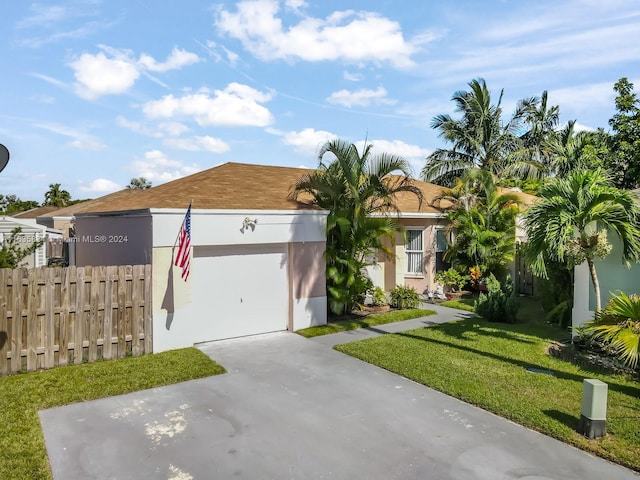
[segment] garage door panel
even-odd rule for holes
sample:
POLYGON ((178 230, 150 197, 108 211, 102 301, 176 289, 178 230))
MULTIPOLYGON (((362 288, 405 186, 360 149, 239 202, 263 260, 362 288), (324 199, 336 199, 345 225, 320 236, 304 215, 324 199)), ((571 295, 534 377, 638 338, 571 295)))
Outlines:
POLYGON ((197 247, 194 251, 191 279, 193 287, 192 303, 205 320, 197 322, 200 326, 202 341, 221 339, 283 330, 287 328, 288 310, 288 282, 286 246, 273 245, 247 247, 197 247))

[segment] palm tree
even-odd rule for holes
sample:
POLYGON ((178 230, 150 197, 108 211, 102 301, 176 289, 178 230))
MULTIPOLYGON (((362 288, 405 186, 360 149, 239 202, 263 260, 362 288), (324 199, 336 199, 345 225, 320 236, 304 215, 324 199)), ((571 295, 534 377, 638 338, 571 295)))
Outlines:
POLYGON ((148 189, 152 187, 152 183, 149 181, 144 177, 139 177, 137 178, 132 178, 129 185, 128 184, 126 188, 132 190, 143 190, 148 189))
POLYGON ((508 174, 521 178, 541 178, 550 174, 549 165, 551 154, 547 146, 551 139, 555 138, 559 120, 559 106, 548 106, 548 91, 543 91, 541 97, 534 97, 521 100, 517 108, 522 112, 523 125, 527 126, 528 130, 520 136, 521 144, 520 149, 514 152, 512 160, 506 168, 508 174))
POLYGON ((453 266, 461 270, 467 270, 472 267, 483 267, 499 276, 508 262, 513 260, 515 252, 515 221, 521 202, 517 194, 500 190, 493 174, 485 170, 475 168, 466 171, 453 188, 444 190, 434 200, 435 205, 441 207, 448 203, 447 212, 449 238, 453 238, 445 254, 445 260, 450 261, 453 266))
POLYGON ((613 296, 604 310, 597 312, 595 320, 586 324, 584 328, 585 333, 595 339, 602 339, 610 350, 632 368, 636 368, 640 361, 640 297, 636 294, 629 296, 621 292, 613 296))
POLYGON ((544 185, 539 192, 541 200, 529 208, 524 217, 525 226, 528 232, 528 241, 526 253, 535 274, 546 277, 545 257, 552 261, 577 265, 586 260, 596 296, 596 311, 601 310, 600 289, 594 259, 605 257, 612 249, 606 238, 608 231, 617 235, 623 244, 622 259, 627 262, 640 258, 640 208, 630 193, 614 187, 608 173, 601 169, 587 170, 581 169, 569 172, 565 178, 556 177, 544 185))
POLYGON ((358 153, 357 147, 342 140, 332 140, 323 145, 318 153, 319 165, 318 169, 301 177, 294 186, 291 197, 296 199, 304 195, 310 195, 314 204, 329 211, 327 222, 326 270, 329 307, 334 314, 341 314, 351 310, 358 295, 362 294, 363 284, 362 267, 366 265, 366 257, 379 249, 390 257, 394 254, 384 242, 384 238, 393 241, 395 233, 403 230, 391 215, 398 211, 395 201, 396 194, 403 192, 412 192, 422 201, 422 193, 409 179, 410 166, 407 161, 396 155, 388 154, 372 155, 372 145, 364 146, 362 154, 358 153), (325 158, 329 153, 331 157, 329 161, 325 158))
POLYGON ((71 199, 71 196, 69 192, 61 188, 61 183, 49 184, 49 190, 45 194, 45 200, 43 205, 52 205, 58 207, 63 207, 68 205, 71 199))
POLYGON ((499 95, 497 104, 492 104, 491 97, 484 79, 474 79, 469 83, 470 91, 459 91, 453 94, 452 100, 456 105, 455 111, 461 113, 461 119, 455 119, 448 115, 438 115, 432 120, 431 127, 439 131, 439 136, 452 145, 449 149, 439 148, 427 157, 427 163, 421 173, 423 180, 451 186, 456 176, 460 176, 465 169, 476 167, 500 174, 506 166, 509 156, 520 149, 520 140, 517 135, 529 104, 520 102, 514 114, 506 124, 502 122, 502 109, 501 105, 503 90, 499 95))

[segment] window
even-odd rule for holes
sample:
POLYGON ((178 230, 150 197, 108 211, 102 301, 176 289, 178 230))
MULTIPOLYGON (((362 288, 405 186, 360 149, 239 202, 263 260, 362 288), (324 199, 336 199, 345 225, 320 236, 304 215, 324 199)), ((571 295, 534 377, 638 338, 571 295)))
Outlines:
POLYGON ((407 273, 417 275, 423 275, 423 258, 424 254, 423 243, 423 229, 407 229, 406 234, 407 240, 405 246, 405 250, 407 257, 407 273))
POLYGON ((447 249, 448 245, 448 238, 447 231, 443 228, 437 228, 435 231, 435 254, 436 262, 435 269, 436 273, 447 270, 451 267, 451 263, 444 261, 444 254, 447 249))

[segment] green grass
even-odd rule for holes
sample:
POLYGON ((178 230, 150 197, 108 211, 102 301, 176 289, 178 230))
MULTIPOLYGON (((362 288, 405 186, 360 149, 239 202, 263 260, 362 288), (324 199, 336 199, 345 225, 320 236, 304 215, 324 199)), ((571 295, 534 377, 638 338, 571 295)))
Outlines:
POLYGON ((473 298, 468 298, 464 299, 448 300, 438 304, 446 307, 455 308, 472 312, 475 310, 474 304, 476 300, 473 298))
POLYGON ((0 479, 51 479, 43 434, 39 423, 38 410, 156 387, 222 373, 226 371, 195 347, 150 355, 107 361, 22 374, 0 378, 0 479))
POLYGON ((581 367, 546 355, 546 348, 552 341, 569 337, 567 331, 544 323, 540 307, 525 299, 519 323, 513 325, 489 323, 478 318, 473 318, 396 334, 391 334, 335 347, 336 349, 473 404, 523 425, 633 469, 640 472, 640 384, 637 379, 627 375, 609 374, 593 367, 581 367), (607 436, 601 439, 588 440, 576 432, 581 411, 582 383, 585 378, 600 379, 608 384, 608 407, 607 436), (526 372, 528 367, 554 371, 554 376, 526 372))
POLYGON ((408 309, 404 310, 393 311, 377 314, 371 314, 365 317, 332 322, 325 325, 317 326, 296 331, 296 333, 308 338, 351 330, 407 320, 431 315, 435 314, 435 311, 418 309, 408 309))

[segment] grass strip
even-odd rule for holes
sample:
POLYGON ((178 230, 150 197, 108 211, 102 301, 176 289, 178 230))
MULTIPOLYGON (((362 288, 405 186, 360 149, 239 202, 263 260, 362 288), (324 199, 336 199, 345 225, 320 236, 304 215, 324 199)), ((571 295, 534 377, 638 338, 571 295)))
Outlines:
POLYGON ((52 479, 38 415, 39 410, 157 387, 193 379, 224 373, 224 369, 196 348, 187 348, 148 355, 59 368, 15 375, 0 378, 0 479, 52 479))
POLYGON ((472 298, 466 299, 459 299, 443 301, 439 305, 451 308, 454 308, 468 311, 473 312, 475 311, 475 303, 476 299, 472 298))
POLYGON ((406 309, 370 315, 360 318, 336 321, 323 325, 308 328, 296 331, 300 335, 308 338, 342 332, 355 329, 369 327, 423 317, 435 314, 436 312, 431 310, 415 309, 406 309))

